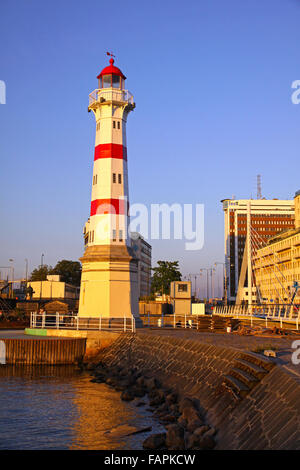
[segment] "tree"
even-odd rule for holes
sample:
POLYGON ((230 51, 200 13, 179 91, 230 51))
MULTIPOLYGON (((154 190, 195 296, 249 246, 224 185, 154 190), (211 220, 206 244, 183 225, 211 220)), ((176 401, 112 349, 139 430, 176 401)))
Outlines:
POLYGON ((168 261, 161 261, 161 260, 157 262, 158 266, 152 269, 154 272, 152 279, 151 286, 151 290, 154 294, 156 292, 160 292, 163 294, 169 294, 170 290, 170 282, 175 281, 180 281, 182 276, 179 270, 179 264, 177 260, 172 262, 168 261))
POLYGON ((76 286, 80 286, 81 274, 81 264, 76 261, 66 260, 62 260, 57 262, 56 266, 53 268, 47 265, 40 266, 32 271, 30 281, 39 281, 46 280, 48 275, 60 275, 60 280, 69 284, 76 286))
POLYGON ((44 266, 39 266, 39 267, 34 269, 31 274, 30 280, 33 281, 42 281, 47 279, 47 275, 51 273, 52 267, 47 265, 42 265, 44 266))
POLYGON ((56 266, 53 268, 49 274, 56 274, 61 276, 61 281, 64 282, 71 284, 75 286, 80 286, 81 274, 81 264, 77 261, 66 260, 62 260, 58 262, 57 262, 56 266))

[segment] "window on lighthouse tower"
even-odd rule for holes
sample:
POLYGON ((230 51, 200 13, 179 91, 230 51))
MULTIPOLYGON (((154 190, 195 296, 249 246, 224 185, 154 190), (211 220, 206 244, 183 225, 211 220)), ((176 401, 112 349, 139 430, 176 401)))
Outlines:
POLYGON ((105 75, 103 76, 101 81, 103 82, 102 85, 103 88, 107 88, 111 87, 111 75, 105 75))
POLYGON ((115 88, 120 88, 120 81, 121 77, 117 75, 112 75, 112 87, 115 88))

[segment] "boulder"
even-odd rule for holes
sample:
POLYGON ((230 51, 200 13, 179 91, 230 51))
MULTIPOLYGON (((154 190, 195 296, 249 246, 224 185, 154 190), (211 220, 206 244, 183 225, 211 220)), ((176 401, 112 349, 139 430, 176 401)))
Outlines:
POLYGON ((180 416, 179 409, 177 404, 173 404, 169 405, 169 408, 172 413, 178 417, 180 416))
POLYGON ((182 416, 189 422, 197 420, 201 421, 200 422, 199 427, 202 423, 198 412, 195 408, 189 407, 187 407, 182 410, 182 416))
POLYGON ((176 393, 174 392, 167 394, 166 397, 166 403, 169 405, 175 404, 177 402, 177 398, 178 398, 176 393))
POLYGON ((216 443, 212 436, 203 436, 198 439, 197 448, 201 450, 210 450, 214 448, 216 443))
POLYGON ((154 377, 150 377, 152 378, 146 378, 144 382, 147 389, 149 390, 153 390, 159 388, 160 388, 160 384, 158 380, 154 377))
POLYGON ((184 397, 184 398, 180 400, 179 405, 179 410, 182 414, 183 409, 189 407, 195 408, 195 405, 194 400, 188 397, 184 397))
POLYGON ((91 378, 90 382, 97 383, 102 383, 106 380, 101 378, 96 377, 92 379, 91 378))
POLYGON ((212 427, 205 432, 205 438, 206 436, 213 437, 214 437, 217 431, 215 428, 212 427))
POLYGON ((128 368, 126 367, 124 367, 120 369, 118 373, 118 375, 125 377, 127 377, 129 374, 128 368))
POLYGON ((187 425, 187 421, 182 415, 180 416, 179 416, 178 420, 178 424, 182 427, 186 427, 187 425))
POLYGON ((206 425, 201 425, 201 426, 196 429, 195 428, 194 434, 196 437, 200 437, 204 435, 208 430, 209 432, 210 427, 206 425))
POLYGON ((102 383, 106 381, 106 375, 102 374, 96 374, 93 380, 94 381, 98 383, 102 383))
POLYGON ((108 377, 107 377, 105 381, 107 385, 109 385, 113 387, 115 387, 118 383, 118 379, 115 377, 110 376, 108 377))
POLYGON ((165 446, 166 437, 166 433, 160 433, 158 434, 153 434, 147 437, 143 443, 143 448, 146 449, 158 449, 164 446, 165 446))
POLYGON ((176 417, 174 415, 170 414, 165 414, 167 415, 163 415, 160 419, 161 422, 164 423, 172 423, 176 422, 176 417))
POLYGON ((168 449, 175 450, 181 450, 185 449, 184 433, 184 429, 180 426, 177 424, 171 424, 167 426, 166 441, 166 445, 168 449))
POLYGON ((144 396, 145 396, 145 390, 141 387, 135 386, 131 388, 131 392, 133 393, 135 397, 139 397, 140 398, 144 396))
POLYGON ((165 402, 163 403, 157 408, 157 412, 168 412, 169 414, 169 409, 166 403, 165 402))
POLYGON ((114 386, 115 390, 118 391, 123 391, 127 389, 128 387, 128 385, 121 382, 121 383, 118 384, 114 386))
POLYGON ((137 378, 136 382, 137 386, 144 387, 145 385, 145 381, 144 376, 141 376, 137 378))
POLYGON ((152 390, 149 394, 149 400, 150 398, 149 405, 152 406, 158 406, 164 403, 165 399, 164 392, 161 390, 152 390))
POLYGON ((186 433, 185 436, 185 446, 187 450, 194 449, 198 444, 198 439, 194 434, 190 433, 186 433))
POLYGON ((197 429, 203 424, 201 420, 197 418, 195 419, 191 419, 193 420, 188 421, 186 426, 187 430, 191 433, 194 433, 196 429, 197 429))
POLYGON ((126 401, 131 401, 135 398, 134 395, 130 389, 128 389, 124 390, 121 394, 121 400, 126 401))

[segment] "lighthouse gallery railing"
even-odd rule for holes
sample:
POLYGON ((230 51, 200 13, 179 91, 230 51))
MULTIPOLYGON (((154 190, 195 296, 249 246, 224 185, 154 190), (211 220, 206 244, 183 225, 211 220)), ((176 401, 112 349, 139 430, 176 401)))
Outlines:
POLYGON ((100 89, 96 89, 91 93, 89 95, 89 106, 90 106, 96 102, 107 101, 127 102, 129 104, 134 104, 133 96, 128 90, 100 89))

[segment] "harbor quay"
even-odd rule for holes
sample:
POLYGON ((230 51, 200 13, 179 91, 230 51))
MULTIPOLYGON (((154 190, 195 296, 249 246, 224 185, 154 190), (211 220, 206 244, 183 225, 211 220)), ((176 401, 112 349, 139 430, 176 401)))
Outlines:
MULTIPOLYGON (((153 413, 165 428, 164 432, 149 434, 144 443, 144 449, 205 449, 299 449, 300 369, 293 359, 293 344, 300 337, 296 334, 257 336, 196 331, 191 329, 139 328, 136 332, 80 331, 51 330, 48 335, 42 330, 28 329, 24 331, 5 330, 0 333, 0 340, 5 342, 10 355, 10 364, 23 364, 31 363, 26 357, 35 351, 35 364, 78 364, 92 375, 97 383, 104 382, 118 391, 122 400, 142 402, 147 394, 153 413), (12 353, 12 346, 16 352, 12 353)), ((7 366, 1 365, 2 370, 7 366)))

